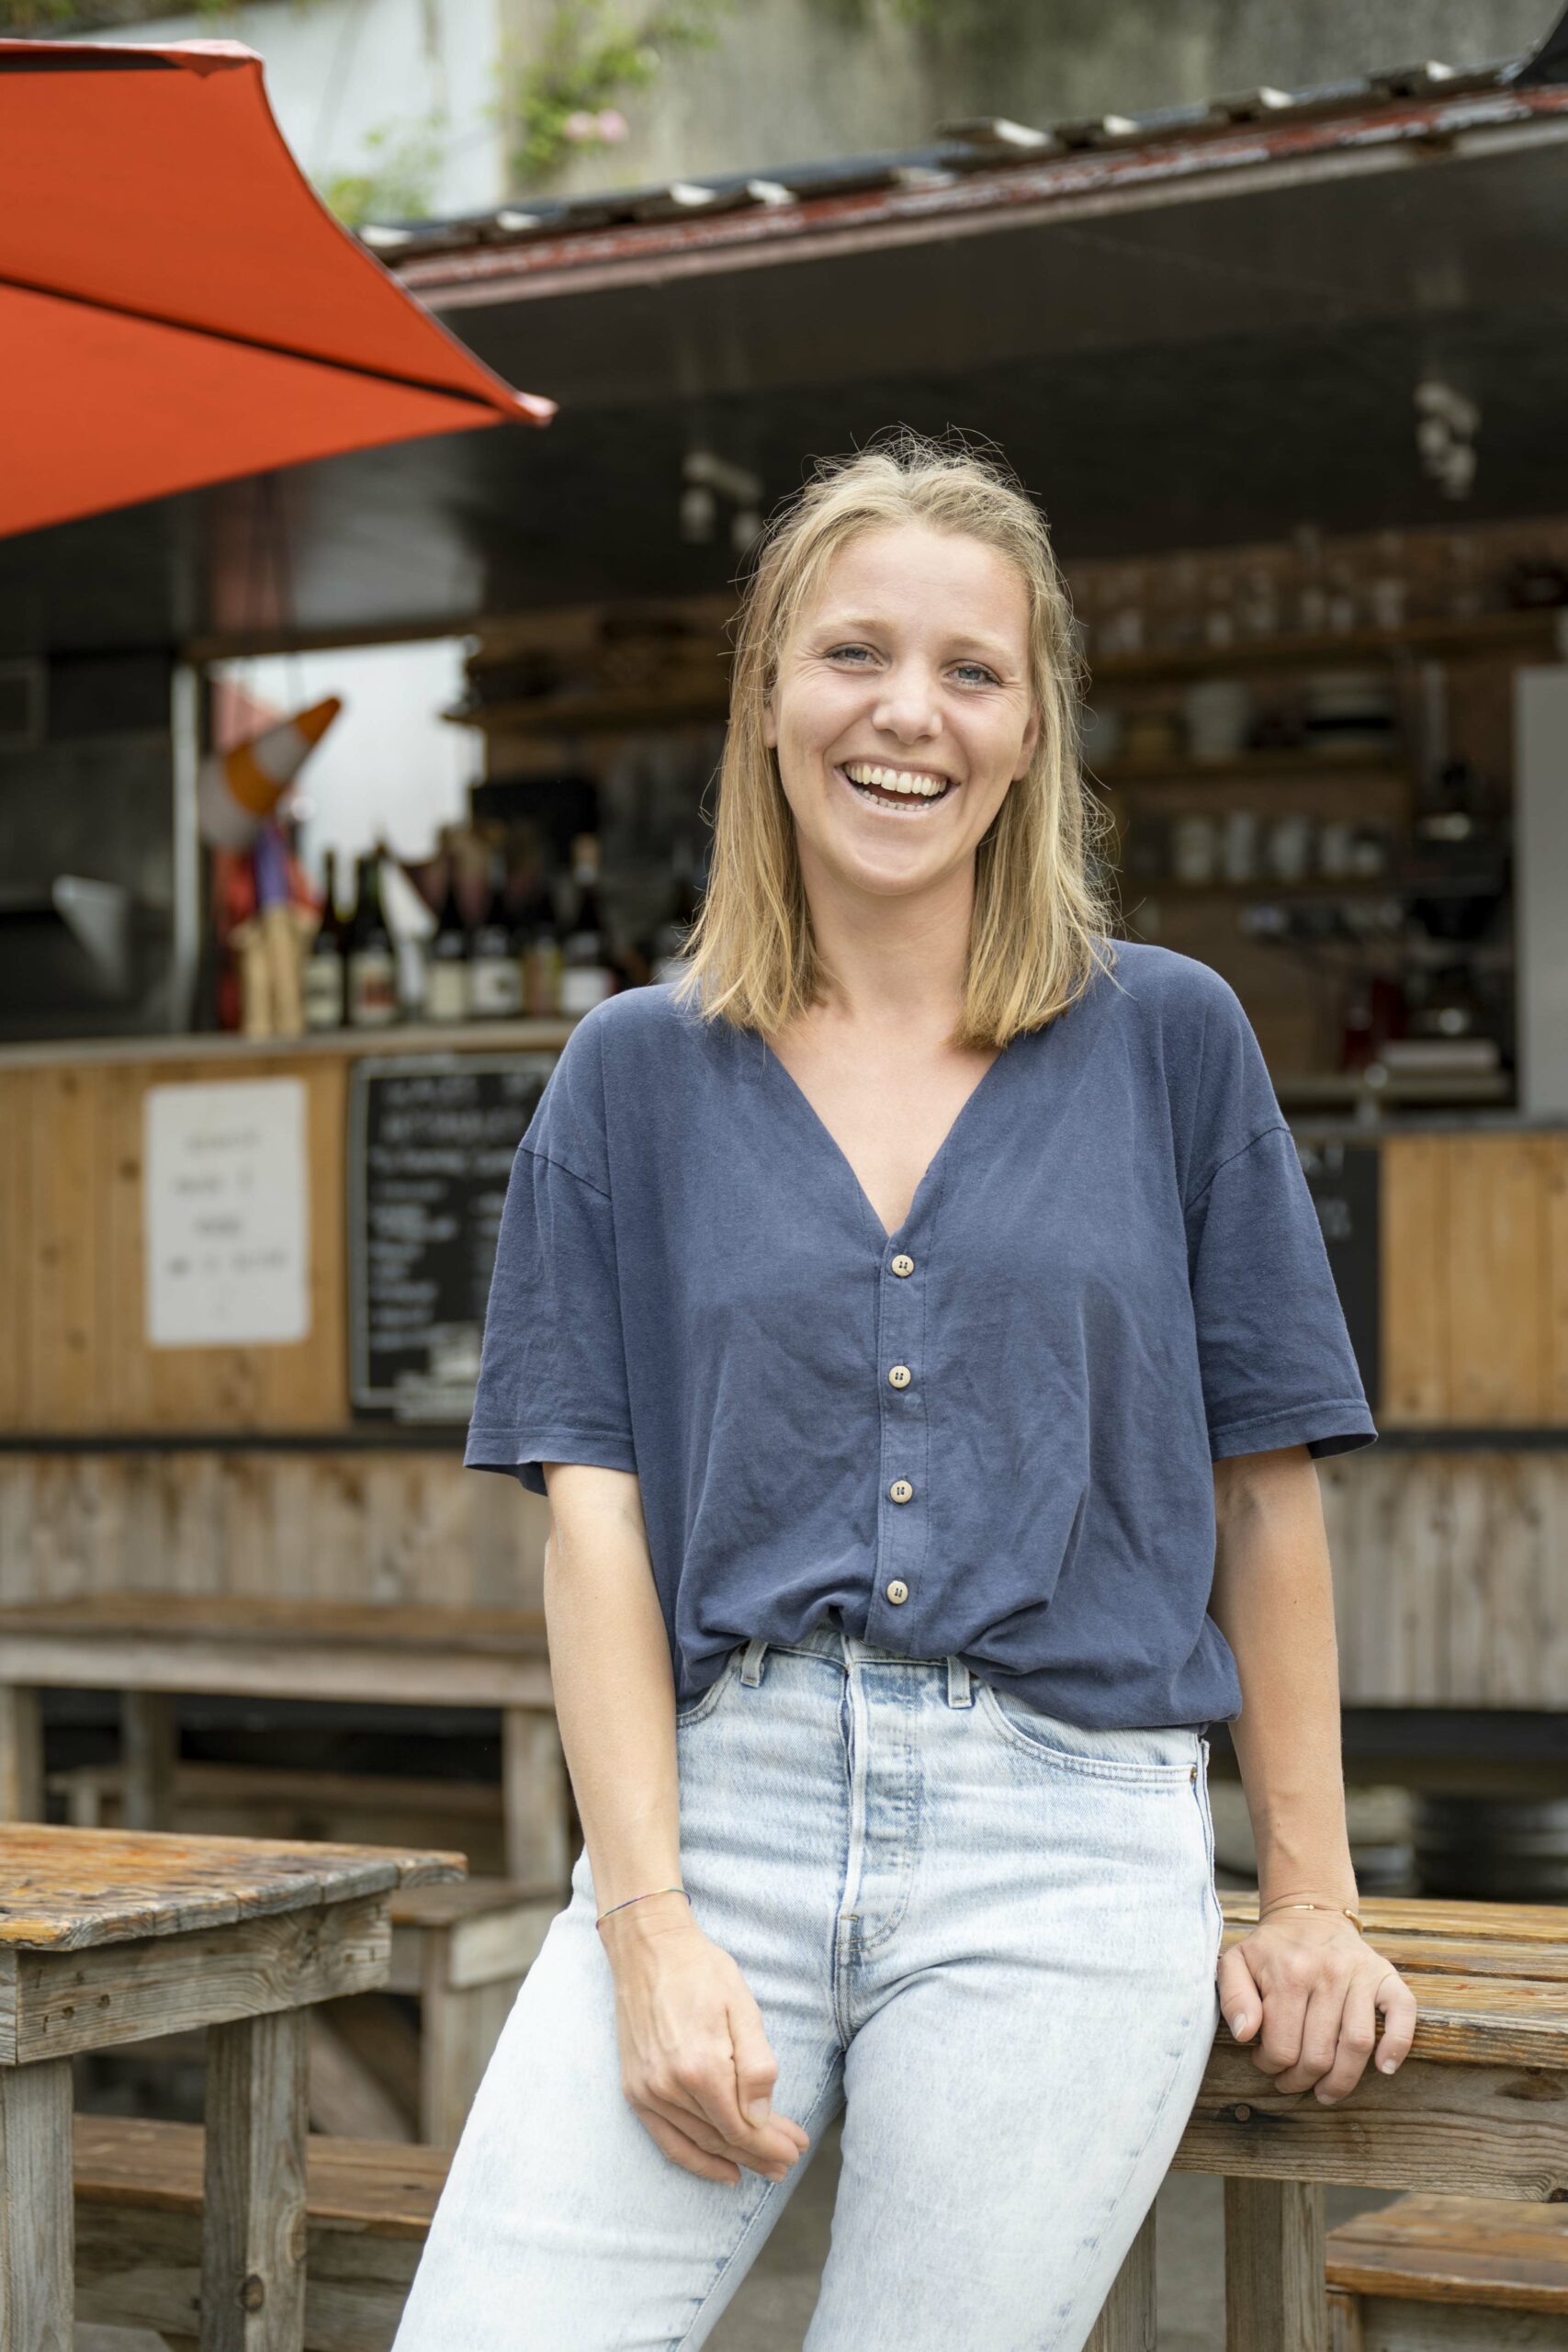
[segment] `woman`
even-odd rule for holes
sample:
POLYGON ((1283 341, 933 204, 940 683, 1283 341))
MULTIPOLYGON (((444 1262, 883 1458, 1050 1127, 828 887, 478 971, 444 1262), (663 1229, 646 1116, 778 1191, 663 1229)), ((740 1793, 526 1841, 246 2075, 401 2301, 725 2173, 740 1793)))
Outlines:
POLYGON ((549 1497, 545 1598, 557 1712, 586 1844, 476 2098, 411 2296, 395 2352, 668 2352, 705 2343, 841 2106, 843 2172, 807 2352, 1070 2352, 1083 2344, 1181 2137, 1223 2011, 1280 2089, 1343 2099, 1374 2047, 1391 2070, 1411 2045, 1411 1993, 1359 1933, 1343 1806, 1330 1578, 1314 1458, 1371 1442, 1374 1431, 1295 1149, 1239 1001, 1206 966, 1152 945, 1111 942, 1090 868, 1094 806, 1080 783, 1069 611, 1037 509, 998 462, 905 434, 825 468, 771 528, 742 607, 709 889, 682 979, 611 999, 573 1031, 517 1157, 506 1201, 467 1458, 549 1497), (1232 1721, 1258 1848, 1262 1919, 1220 1964, 1205 1731, 1232 1721))

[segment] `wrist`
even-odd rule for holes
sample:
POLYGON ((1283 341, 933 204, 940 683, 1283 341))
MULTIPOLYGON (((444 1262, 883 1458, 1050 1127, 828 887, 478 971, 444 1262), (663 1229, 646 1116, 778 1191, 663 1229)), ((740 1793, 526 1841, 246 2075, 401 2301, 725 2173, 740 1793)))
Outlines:
POLYGON ((640 1896, 619 1900, 599 1915, 595 1924, 599 1933, 608 1946, 645 1940, 691 1920, 690 1904, 685 1893, 672 1883, 668 1888, 649 1891, 640 1896))

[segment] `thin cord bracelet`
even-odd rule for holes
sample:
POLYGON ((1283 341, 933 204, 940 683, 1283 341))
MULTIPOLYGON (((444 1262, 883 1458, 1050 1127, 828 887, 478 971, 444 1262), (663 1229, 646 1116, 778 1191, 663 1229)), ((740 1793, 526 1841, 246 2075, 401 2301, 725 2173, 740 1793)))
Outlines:
POLYGON ((601 1924, 603 1919, 619 1909, 644 1899, 649 1899, 649 1895, 670 1892, 679 1892, 685 1895, 686 1890, 680 1885, 662 1889, 646 1891, 644 1894, 630 1898, 620 1904, 610 1907, 604 1912, 599 1915, 595 1922, 596 1927, 601 1924))
POLYGON ((1280 1908, 1295 1908, 1330 1911, 1337 1911, 1351 1920, 1360 1933, 1365 1933, 1363 1923, 1358 1912, 1347 1906, 1336 1906, 1307 1902, 1287 1902, 1271 1905, 1259 1913, 1259 1920, 1280 1908))

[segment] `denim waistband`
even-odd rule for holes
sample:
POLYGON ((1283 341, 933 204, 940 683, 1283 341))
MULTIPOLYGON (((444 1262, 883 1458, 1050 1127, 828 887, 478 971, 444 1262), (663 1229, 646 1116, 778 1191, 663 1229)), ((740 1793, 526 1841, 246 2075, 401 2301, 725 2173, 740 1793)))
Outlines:
POLYGON ((846 1668, 860 1663, 890 1664, 903 1668, 926 1669, 945 1675, 947 1703, 964 1708, 973 1703, 973 1678, 965 1663, 954 1654, 919 1659, 872 1643, 846 1632, 831 1622, 814 1625, 796 1639, 778 1644, 759 1636, 745 1643, 740 1673, 741 1681, 753 1687, 762 1680, 764 1656, 771 1647, 788 1653, 806 1652, 829 1656, 846 1668))

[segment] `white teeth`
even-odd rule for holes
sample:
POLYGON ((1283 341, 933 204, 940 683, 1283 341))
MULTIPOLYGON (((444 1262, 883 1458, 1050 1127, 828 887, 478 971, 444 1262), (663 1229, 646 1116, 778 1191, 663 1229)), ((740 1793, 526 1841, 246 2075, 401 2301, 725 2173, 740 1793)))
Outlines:
POLYGON ((871 785, 901 794, 935 798, 944 791, 950 779, 942 778, 862 763, 844 765, 843 773, 854 783, 871 785))

